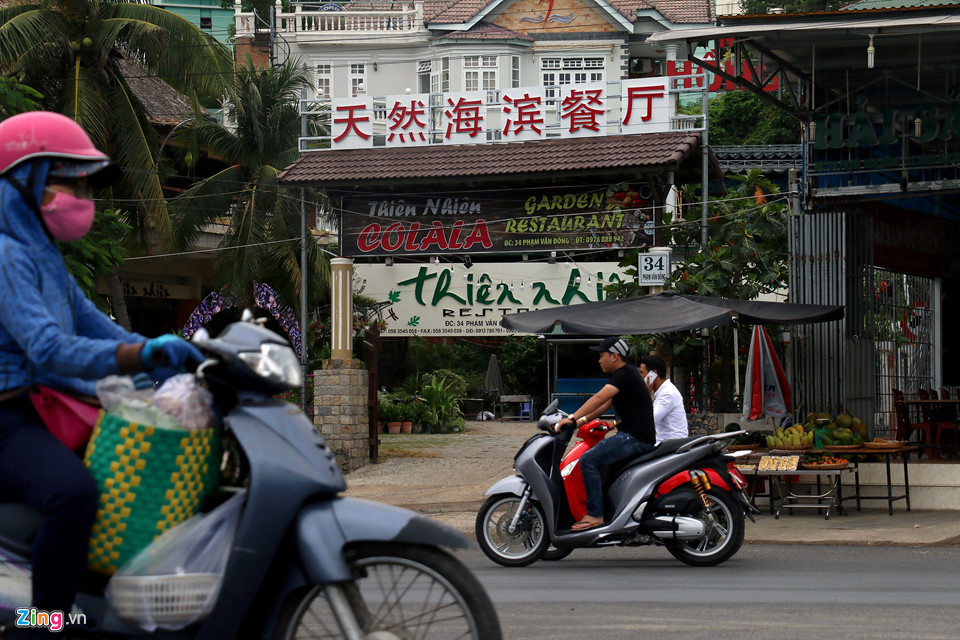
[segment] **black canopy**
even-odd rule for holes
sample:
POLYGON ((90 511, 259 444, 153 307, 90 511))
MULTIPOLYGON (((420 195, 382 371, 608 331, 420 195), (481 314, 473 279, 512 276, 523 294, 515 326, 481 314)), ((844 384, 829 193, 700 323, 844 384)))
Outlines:
POLYGON ((845 313, 842 306, 771 302, 747 301, 666 292, 638 297, 603 301, 504 315, 501 325, 514 331, 545 334, 553 333, 595 335, 647 334, 694 329, 728 324, 736 313, 741 323, 785 325, 816 323, 841 319, 845 313))

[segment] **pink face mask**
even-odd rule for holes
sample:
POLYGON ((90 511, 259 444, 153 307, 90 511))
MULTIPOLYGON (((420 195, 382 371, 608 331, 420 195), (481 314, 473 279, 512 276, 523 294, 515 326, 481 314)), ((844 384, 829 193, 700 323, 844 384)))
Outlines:
POLYGON ((51 235, 57 240, 68 242, 79 240, 90 230, 95 217, 95 205, 93 201, 83 198, 79 198, 71 194, 51 190, 55 195, 51 202, 40 207, 44 222, 51 235))

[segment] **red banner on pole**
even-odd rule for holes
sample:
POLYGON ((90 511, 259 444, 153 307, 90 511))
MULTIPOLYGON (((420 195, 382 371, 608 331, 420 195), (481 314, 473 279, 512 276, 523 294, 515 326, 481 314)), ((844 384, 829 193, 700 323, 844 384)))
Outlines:
POLYGON ((792 403, 790 391, 785 374, 781 366, 770 339, 763 327, 758 325, 754 327, 748 358, 742 420, 755 420, 765 416, 780 418, 792 413, 792 403))

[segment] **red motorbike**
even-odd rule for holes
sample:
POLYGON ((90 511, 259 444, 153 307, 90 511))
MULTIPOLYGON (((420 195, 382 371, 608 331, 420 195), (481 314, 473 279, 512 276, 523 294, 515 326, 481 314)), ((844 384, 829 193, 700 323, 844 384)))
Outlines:
POLYGON ((612 426, 598 419, 581 426, 575 435, 580 439, 567 455, 562 455, 575 430, 569 428, 556 435, 551 429, 564 415, 553 402, 539 421, 538 428, 546 432, 529 438, 513 460, 516 474, 500 480, 485 493, 489 497, 478 513, 476 531, 479 546, 488 557, 503 566, 524 566, 539 559, 556 560, 567 556, 573 549, 615 545, 626 546, 657 544, 665 546, 676 558, 690 565, 706 566, 720 564, 737 553, 744 539, 744 514, 751 518, 754 508, 742 492, 748 483, 733 465, 734 458, 723 450, 743 431, 663 441, 650 452, 608 467, 604 481, 604 525, 575 532, 569 527, 585 515, 586 494, 579 462, 584 453, 603 439, 612 426))

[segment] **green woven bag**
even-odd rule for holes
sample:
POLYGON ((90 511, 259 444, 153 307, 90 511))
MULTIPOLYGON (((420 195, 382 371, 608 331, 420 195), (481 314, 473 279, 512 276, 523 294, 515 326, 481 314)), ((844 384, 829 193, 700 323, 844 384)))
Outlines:
POLYGON ((220 445, 218 429, 176 430, 133 423, 102 411, 86 451, 85 461, 97 483, 100 494, 97 516, 91 534, 87 565, 94 571, 112 573, 162 533, 197 513, 206 495, 217 486, 219 479, 220 445))

